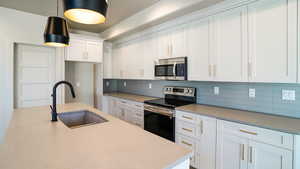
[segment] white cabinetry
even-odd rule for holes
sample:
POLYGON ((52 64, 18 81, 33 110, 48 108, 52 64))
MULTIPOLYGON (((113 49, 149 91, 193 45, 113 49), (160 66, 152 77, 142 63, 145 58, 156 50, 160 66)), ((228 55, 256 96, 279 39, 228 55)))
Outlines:
POLYGON ((89 62, 93 62, 98 63, 102 62, 103 52, 103 40, 99 39, 91 38, 86 37, 86 36, 75 35, 71 34, 70 37, 70 46, 66 47, 66 56, 65 60, 70 61, 89 62))
POLYGON ((191 23, 187 26, 186 32, 187 36, 187 43, 188 69, 188 79, 198 81, 196 80, 205 81, 210 81, 213 79, 212 76, 211 69, 210 65, 212 64, 211 61, 209 49, 209 41, 210 43, 209 36, 209 20, 210 19, 207 18, 191 23))
POLYGON ((104 62, 103 67, 103 78, 105 79, 109 79, 113 78, 112 57, 112 44, 107 42, 105 42, 103 46, 103 64, 104 62))
POLYGON ((157 36, 157 41, 158 59, 162 59, 176 57, 180 57, 187 56, 186 45, 186 41, 185 26, 187 25, 182 25, 175 28, 169 30, 165 30, 158 33, 157 36))
POLYGON ((103 101, 103 111, 112 115, 120 119, 137 126, 141 128, 145 127, 144 126, 144 110, 143 103, 140 103, 123 99, 121 99, 114 97, 109 96, 105 96, 106 101, 103 101))
POLYGON ((293 169, 293 135, 288 134, 255 127, 228 122, 219 120, 217 124, 217 145, 216 168, 219 169, 286 169, 293 169))
POLYGON ((210 51, 212 63, 211 62, 210 68, 211 73, 215 80, 220 81, 237 81, 239 82, 248 81, 247 68, 247 12, 247 7, 239 7, 216 15, 211 18, 211 28, 210 26, 211 35, 210 40, 211 38, 211 51, 210 51))
POLYGON ((249 73, 251 82, 275 82, 292 83, 296 82, 297 76, 297 0, 259 0, 249 5, 249 73))
POLYGON ((215 169, 215 157, 216 135, 216 119, 202 116, 180 111, 176 111, 176 143, 177 143, 193 150, 193 156, 191 159, 191 166, 192 166, 198 169, 215 169))

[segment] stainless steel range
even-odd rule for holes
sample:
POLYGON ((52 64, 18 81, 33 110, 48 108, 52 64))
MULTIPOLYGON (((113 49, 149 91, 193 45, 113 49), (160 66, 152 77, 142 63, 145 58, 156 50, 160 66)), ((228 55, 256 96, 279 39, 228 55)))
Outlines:
POLYGON ((175 108, 177 107, 196 103, 196 88, 188 87, 172 87, 164 87, 163 91, 165 96, 165 97, 160 99, 150 100, 144 102, 144 129, 155 134, 172 141, 175 141, 175 108))

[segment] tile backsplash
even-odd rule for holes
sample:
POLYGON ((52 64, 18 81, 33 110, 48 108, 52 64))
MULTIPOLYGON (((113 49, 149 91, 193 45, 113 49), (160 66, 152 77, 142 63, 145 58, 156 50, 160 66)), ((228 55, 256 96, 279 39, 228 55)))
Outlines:
POLYGON ((197 87, 197 103, 224 107, 259 112, 278 115, 300 118, 300 84, 255 83, 243 83, 221 82, 206 82, 184 81, 174 81, 140 80, 104 80, 104 92, 111 92, 116 91, 156 97, 163 97, 162 90, 164 86, 182 86, 197 87), (295 90, 295 101, 286 100, 282 100, 282 90, 295 90), (255 89, 255 98, 249 98, 249 88, 255 89), (214 95, 214 87, 219 87, 219 95, 214 95), (151 88, 148 87, 151 82, 151 88), (106 85, 108 81, 110 85, 106 85), (126 85, 123 85, 125 81, 126 85))

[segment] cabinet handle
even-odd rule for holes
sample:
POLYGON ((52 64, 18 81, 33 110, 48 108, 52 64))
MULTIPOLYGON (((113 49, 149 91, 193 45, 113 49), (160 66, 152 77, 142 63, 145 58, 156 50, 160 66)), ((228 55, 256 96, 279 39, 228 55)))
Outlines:
POLYGON ((241 158, 243 162, 245 159, 245 145, 243 144, 241 144, 241 158))
POLYGON ((252 63, 248 62, 248 77, 252 77, 252 63))
POLYGON ((210 78, 212 75, 212 69, 211 71, 212 66, 210 64, 208 67, 209 75, 210 78))
POLYGON ((203 123, 202 119, 200 124, 201 130, 201 134, 203 134, 203 123))
POLYGON ((253 147, 251 146, 249 147, 250 151, 250 155, 248 156, 250 156, 249 161, 251 163, 253 163, 253 147))
POLYGON ((185 128, 181 128, 184 130, 190 132, 194 131, 193 130, 185 128))
POLYGON ((252 135, 259 135, 257 133, 248 131, 246 130, 242 130, 241 128, 240 132, 241 132, 252 135))
POLYGON ((184 141, 181 141, 181 143, 191 147, 193 145, 184 141))
POLYGON ((189 120, 193 120, 193 118, 183 115, 182 117, 189 120))
POLYGON ((213 66, 213 76, 216 77, 216 76, 217 72, 216 74, 217 69, 217 65, 215 63, 213 66))
POLYGON ((173 48, 172 43, 170 46, 171 50, 170 54, 171 53, 170 55, 172 58, 173 54, 173 48))

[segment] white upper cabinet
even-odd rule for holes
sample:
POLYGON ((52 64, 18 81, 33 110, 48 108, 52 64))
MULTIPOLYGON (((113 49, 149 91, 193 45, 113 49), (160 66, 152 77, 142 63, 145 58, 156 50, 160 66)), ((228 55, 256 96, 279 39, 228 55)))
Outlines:
POLYGON ((175 28, 162 31, 157 34, 157 45, 158 55, 158 59, 170 58, 175 57, 180 57, 187 56, 186 47, 185 29, 185 25, 183 25, 175 28))
POLYGON ((112 44, 110 43, 104 43, 103 48, 103 76, 106 80, 107 79, 113 78, 112 57, 112 44))
POLYGON ((260 0, 249 5, 249 77, 250 75, 249 81, 254 82, 270 82, 295 83, 297 78, 297 0, 260 0))
POLYGON ((74 35, 71 34, 70 42, 70 46, 68 47, 66 47, 66 56, 65 60, 71 61, 88 62, 93 62, 98 63, 102 62, 103 54, 103 40, 92 38, 90 39, 87 37, 86 36, 74 35))
POLYGON ((211 66, 211 71, 216 81, 230 81, 241 82, 248 81, 247 70, 247 32, 247 24, 246 26, 247 12, 246 7, 239 7, 219 14, 212 17, 211 22, 211 50, 210 52, 213 62, 211 66))
POLYGON ((171 52, 170 39, 170 35, 169 31, 164 30, 164 31, 158 33, 156 38, 157 40, 157 59, 161 59, 170 58, 171 56, 171 52))
POLYGON ((187 56, 186 47, 186 25, 182 25, 172 29, 170 33, 170 56, 173 57, 183 57, 187 56))
POLYGON ((142 79, 150 79, 148 80, 154 79, 154 67, 157 55, 157 45, 155 37, 152 35, 150 35, 143 39, 141 43, 142 45, 142 51, 143 51, 142 55, 138 57, 139 64, 142 64, 143 66, 143 72, 139 72, 142 74, 143 73, 142 79))
POLYGON ((208 81, 212 80, 212 74, 210 68, 211 62, 209 50, 209 19, 201 19, 201 20, 191 23, 188 25, 186 30, 187 38, 186 45, 187 45, 188 67, 188 80, 193 80, 198 81, 196 80, 208 81))

